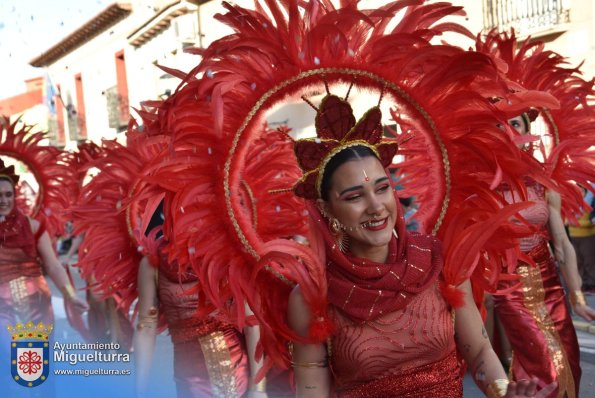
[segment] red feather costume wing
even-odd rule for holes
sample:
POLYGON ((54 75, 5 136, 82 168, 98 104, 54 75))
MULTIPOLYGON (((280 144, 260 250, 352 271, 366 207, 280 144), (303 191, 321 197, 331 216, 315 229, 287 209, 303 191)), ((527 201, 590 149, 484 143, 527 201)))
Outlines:
POLYGON ((127 147, 113 141, 104 141, 102 148, 102 156, 88 165, 98 168, 100 172, 83 188, 76 206, 71 211, 77 230, 85 233, 85 238, 80 248, 85 254, 78 265, 82 270, 82 274, 86 279, 98 281, 94 290, 105 297, 117 297, 121 307, 127 313, 136 296, 137 272, 139 263, 144 252, 144 233, 151 217, 163 195, 163 191, 147 184, 143 180, 145 169, 151 160, 166 147, 163 137, 151 137, 131 130, 127 147))
POLYGON ((50 236, 55 237, 63 233, 65 223, 64 212, 68 208, 70 200, 76 191, 76 182, 75 177, 68 165, 68 154, 55 147, 40 144, 47 136, 41 132, 34 132, 34 126, 24 125, 18 129, 19 119, 12 123, 5 117, 0 120, 1 129, 0 140, 0 154, 12 157, 24 163, 33 174, 39 185, 39 189, 34 205, 29 209, 23 209, 30 216, 39 220, 43 220, 50 236))
MULTIPOLYGON (((527 40, 522 43, 518 42, 514 32, 502 33, 492 31, 483 37, 479 35, 476 42, 477 51, 492 55, 504 61, 508 68, 505 76, 517 85, 529 90, 538 90, 548 93, 559 102, 559 106, 528 102, 531 108, 540 108, 552 143, 551 148, 547 152, 543 141, 539 147, 545 160, 544 164, 550 177, 557 183, 555 190, 561 194, 563 215, 571 221, 582 214, 583 202, 582 195, 576 184, 589 189, 595 180, 595 105, 593 105, 595 79, 586 80, 581 76, 580 67, 571 68, 564 57, 552 51, 544 50, 544 42, 527 40)), ((529 109, 519 109, 517 115, 529 109)))
MULTIPOLYGON (((402 145, 408 160, 401 166, 410 180, 408 190, 424 196, 424 222, 447 241, 447 265, 444 271, 449 292, 475 272, 485 246, 497 246, 489 238, 504 231, 522 234, 521 226, 514 230, 505 223, 520 206, 503 209, 500 199, 489 189, 504 181, 522 192, 521 176, 529 175, 547 184, 538 164, 522 159, 509 136, 495 126, 508 118, 485 99, 506 94, 510 90, 490 57, 450 46, 430 44, 430 39, 446 30, 469 33, 457 24, 437 24, 442 18, 462 10, 447 3, 425 4, 420 0, 397 1, 377 10, 357 10, 357 1, 346 2, 337 8, 326 0, 305 2, 269 0, 252 10, 224 3, 228 13, 216 17, 235 31, 200 52, 203 59, 159 110, 160 131, 172 136, 172 153, 159 164, 169 181, 161 182, 165 188, 176 192, 171 206, 173 221, 172 252, 183 263, 191 264, 200 276, 207 299, 240 326, 244 325, 243 302, 248 301, 260 323, 264 348, 275 360, 286 360, 284 338, 296 338, 285 321, 289 285, 298 282, 315 318, 310 333, 321 339, 327 336, 325 269, 311 250, 290 240, 265 241, 254 224, 242 186, 251 163, 251 148, 262 135, 263 115, 276 104, 337 86, 353 85, 385 96, 394 106, 393 116, 406 128, 408 141, 402 145), (390 32, 385 29, 398 11, 404 9, 404 16, 390 32), (446 240, 448 229, 462 231, 456 239, 446 240), (433 190, 434 195, 422 190, 422 183, 433 190), (423 159, 433 160, 429 168, 423 159)), ((502 238, 497 249, 517 244, 502 238)))

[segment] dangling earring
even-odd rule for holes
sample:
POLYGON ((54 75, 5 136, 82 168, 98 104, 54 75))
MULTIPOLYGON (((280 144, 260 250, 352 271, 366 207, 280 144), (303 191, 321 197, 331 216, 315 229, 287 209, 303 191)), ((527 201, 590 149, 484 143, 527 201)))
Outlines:
POLYGON ((394 229, 393 228, 393 233, 394 237, 398 240, 399 237, 397 231, 394 229))
POLYGON ((348 235, 343 232, 344 228, 336 218, 331 218, 329 221, 329 228, 332 234, 335 238, 337 244, 341 252, 346 253, 349 247, 349 239, 348 235))

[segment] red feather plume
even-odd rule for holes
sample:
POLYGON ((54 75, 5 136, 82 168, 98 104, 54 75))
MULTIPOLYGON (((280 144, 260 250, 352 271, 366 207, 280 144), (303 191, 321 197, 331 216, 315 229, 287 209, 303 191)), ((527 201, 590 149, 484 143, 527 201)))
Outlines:
POLYGON ((47 138, 44 133, 34 131, 34 126, 23 125, 18 129, 19 119, 10 124, 10 118, 4 117, 0 120, 0 154, 13 157, 25 164, 32 173, 39 185, 39 189, 35 202, 31 208, 22 210, 31 217, 45 222, 49 235, 53 237, 63 234, 65 222, 64 214, 76 189, 75 177, 68 165, 67 153, 55 147, 40 143, 47 138))
MULTIPOLYGON (((401 145, 407 160, 401 165, 408 191, 424 199, 423 221, 429 231, 434 227, 445 240, 448 228, 461 227, 458 239, 447 242, 446 291, 478 272, 476 277, 489 284, 488 277, 478 264, 488 265, 495 271, 494 258, 483 260, 485 250, 515 249, 513 238, 490 239, 500 233, 523 234, 528 229, 508 224, 508 220, 522 205, 501 208, 505 205, 491 189, 502 181, 524 194, 522 178, 527 175, 546 185, 551 185, 536 162, 525 159, 515 149, 511 131, 504 135, 496 126, 508 118, 485 98, 505 96, 511 89, 491 57, 446 45, 431 45, 430 39, 448 30, 470 35, 458 24, 439 24, 442 18, 462 11, 448 3, 425 4, 422 0, 397 1, 376 10, 358 10, 356 1, 345 2, 337 8, 328 0, 306 2, 269 0, 252 10, 224 3, 227 13, 216 17, 234 30, 233 34, 220 39, 199 52, 204 59, 185 78, 174 94, 160 105, 156 122, 160 132, 172 138, 170 153, 155 162, 154 182, 174 193, 170 206, 173 218, 170 253, 182 264, 188 264, 196 270, 207 300, 240 327, 244 325, 244 301, 250 304, 261 327, 261 342, 266 353, 281 365, 287 365, 286 338, 299 339, 286 323, 287 298, 293 284, 298 283, 315 319, 310 338, 323 339, 330 331, 327 315, 325 267, 311 249, 288 239, 265 240, 255 224, 243 186, 254 157, 251 147, 263 136, 262 126, 265 112, 277 104, 337 85, 353 85, 379 93, 394 105, 393 116, 405 129, 401 145), (399 10, 405 10, 402 18, 389 33, 386 28, 399 10)), ((296 160, 279 149, 275 153, 287 162, 282 170, 298 170, 296 160)), ((299 175, 292 182, 288 171, 286 183, 268 176, 266 180, 283 188, 291 187, 299 175)), ((295 209, 286 218, 298 221, 304 215, 295 209)), ((295 232, 278 232, 281 237, 292 236, 295 232)), ((269 224, 285 219, 277 215, 269 224)), ((262 166, 256 174, 270 170, 262 166)), ((455 293, 446 295, 457 301, 455 293)))
POLYGON ((162 137, 150 137, 131 130, 128 135, 135 138, 129 140, 129 146, 124 146, 114 141, 104 141, 101 148, 102 156, 87 165, 99 169, 99 174, 83 187, 77 204, 70 209, 77 231, 86 233, 80 249, 85 254, 77 265, 81 268, 83 277, 89 280, 96 280, 98 285, 91 287, 97 292, 105 297, 115 296, 126 314, 136 296, 136 289, 138 265, 144 252, 142 238, 156 207, 163 196, 163 191, 144 182, 145 170, 150 160, 167 147, 162 137))
MULTIPOLYGON (((489 54, 500 59, 506 63, 507 67, 506 77, 518 85, 528 90, 537 90, 547 93, 557 100, 558 106, 539 103, 531 103, 531 98, 526 101, 530 107, 541 109, 543 118, 548 129, 547 133, 553 142, 552 149, 546 152, 544 145, 540 145, 548 175, 558 184, 555 188, 562 196, 562 210, 565 217, 572 221, 581 215, 584 208, 582 196, 577 184, 589 189, 595 180, 595 105, 593 105, 595 79, 585 80, 581 75, 580 66, 575 68, 569 67, 566 58, 552 50, 545 50, 544 42, 526 40, 519 44, 514 31, 499 33, 494 30, 483 36, 478 36, 476 42, 477 51, 489 54)), ((529 108, 519 110, 515 116, 529 108)))

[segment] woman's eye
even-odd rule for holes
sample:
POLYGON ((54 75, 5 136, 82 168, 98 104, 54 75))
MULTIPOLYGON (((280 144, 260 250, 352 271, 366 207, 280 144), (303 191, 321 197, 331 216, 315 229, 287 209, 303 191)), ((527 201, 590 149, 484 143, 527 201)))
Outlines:
POLYGON ((386 192, 384 191, 388 190, 389 186, 390 185, 386 184, 381 186, 376 190, 379 192, 386 192))
POLYGON ((359 195, 353 195, 346 197, 345 200, 350 201, 352 201, 357 199, 361 196, 359 195))

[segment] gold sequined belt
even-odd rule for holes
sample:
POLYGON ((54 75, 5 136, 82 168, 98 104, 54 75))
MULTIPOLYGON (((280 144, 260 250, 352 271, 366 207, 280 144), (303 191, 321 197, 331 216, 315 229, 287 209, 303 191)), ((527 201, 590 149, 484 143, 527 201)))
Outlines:
POLYGON ((7 283, 18 278, 23 277, 37 277, 42 276, 42 273, 40 264, 36 262, 25 262, 27 263, 12 264, 8 264, 0 265, 0 283, 7 283))
POLYGON ((233 327, 231 325, 223 323, 210 317, 202 318, 195 317, 191 318, 188 318, 175 321, 169 321, 168 326, 173 343, 179 343, 191 340, 197 337, 201 337, 212 333, 218 330, 226 330, 233 327))

